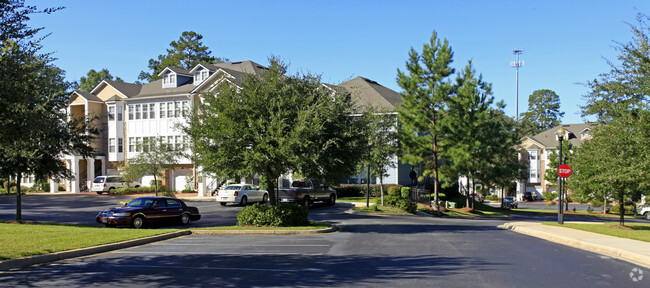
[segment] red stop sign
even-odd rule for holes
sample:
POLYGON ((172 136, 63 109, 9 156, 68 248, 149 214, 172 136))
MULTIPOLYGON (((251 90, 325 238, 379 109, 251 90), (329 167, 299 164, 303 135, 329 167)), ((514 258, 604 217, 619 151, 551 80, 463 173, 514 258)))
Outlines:
POLYGON ((558 173, 560 177, 565 178, 569 177, 572 173, 572 169, 571 168, 569 165, 564 164, 558 167, 558 173))

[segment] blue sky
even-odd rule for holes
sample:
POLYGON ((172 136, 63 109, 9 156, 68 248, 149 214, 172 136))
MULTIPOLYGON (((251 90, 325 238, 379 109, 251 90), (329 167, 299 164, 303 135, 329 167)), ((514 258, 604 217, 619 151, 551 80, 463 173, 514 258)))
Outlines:
POLYGON ((266 65, 268 56, 278 55, 291 65, 291 72, 309 72, 321 74, 323 81, 335 84, 360 76, 372 79, 387 87, 400 92, 395 80, 398 68, 404 69, 409 49, 413 47, 419 51, 435 29, 440 37, 448 39, 454 52, 454 66, 459 72, 471 58, 475 68, 493 88, 495 98, 507 102, 506 114, 515 115, 515 70, 509 63, 515 60, 512 49, 525 49, 519 60, 525 61, 525 67, 520 68, 519 97, 519 113, 526 111, 528 96, 537 89, 551 89, 560 96, 562 111, 566 112, 562 123, 580 123, 579 108, 588 90, 577 83, 588 81, 610 70, 604 59, 617 60, 613 41, 626 42, 631 40, 630 28, 624 22, 635 23, 636 10, 650 14, 650 0, 587 1, 380 1, 303 1, 26 1, 39 7, 66 6, 64 10, 51 15, 35 15, 29 24, 35 27, 44 26, 51 35, 43 42, 45 51, 55 52, 56 64, 67 72, 68 81, 77 80, 91 69, 105 69, 128 82, 135 82, 140 71, 147 70, 148 60, 166 52, 170 42, 178 39, 183 31, 195 31, 204 36, 203 43, 210 48, 213 56, 225 57, 233 61, 250 60, 266 65))

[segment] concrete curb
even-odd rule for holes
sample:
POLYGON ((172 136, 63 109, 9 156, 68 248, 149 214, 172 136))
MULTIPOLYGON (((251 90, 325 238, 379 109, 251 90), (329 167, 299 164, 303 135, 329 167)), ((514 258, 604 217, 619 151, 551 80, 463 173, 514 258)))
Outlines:
MULTIPOLYGON (((498 228, 510 230, 519 233, 542 239, 567 246, 608 256, 636 264, 650 269, 650 257, 629 251, 624 249, 616 248, 586 241, 551 233, 514 225, 511 223, 507 223, 498 226, 498 228)), ((647 242, 638 241, 643 245, 647 245, 647 242)), ((564 229, 571 229, 569 228, 561 228, 564 229)), ((601 235, 596 233, 592 234, 601 235)))
POLYGON ((0 271, 4 271, 24 268, 30 266, 53 262, 67 259, 80 257, 138 246, 188 235, 305 235, 336 232, 339 228, 333 224, 330 228, 315 230, 216 230, 185 230, 158 235, 154 236, 98 246, 78 249, 47 254, 30 256, 22 258, 0 261, 0 271))
POLYGON ((98 246, 58 252, 48 254, 31 256, 23 258, 0 261, 0 271, 23 268, 29 266, 52 262, 66 259, 79 257, 132 247, 151 243, 191 234, 191 230, 183 230, 144 238, 125 241, 117 243, 107 244, 98 246))

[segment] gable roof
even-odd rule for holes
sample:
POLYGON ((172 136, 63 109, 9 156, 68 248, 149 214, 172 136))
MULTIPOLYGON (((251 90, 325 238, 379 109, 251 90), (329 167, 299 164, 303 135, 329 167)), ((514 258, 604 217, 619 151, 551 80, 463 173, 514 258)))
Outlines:
POLYGON ((584 139, 581 139, 581 134, 586 128, 591 129, 597 125, 596 123, 581 123, 579 124, 564 124, 558 125, 548 130, 542 132, 536 135, 529 137, 533 140, 543 145, 547 148, 554 148, 558 146, 558 142, 555 132, 560 129, 560 127, 564 128, 566 132, 569 136, 569 140, 573 146, 580 147, 584 141, 584 139))
POLYGON ((91 93, 82 91, 78 91, 76 90, 72 92, 73 98, 72 96, 69 100, 70 103, 74 102, 74 101, 77 97, 81 97, 91 102, 96 102, 103 103, 103 101, 99 98, 91 93))
POLYGON ((110 86, 122 94, 126 98, 131 97, 139 93, 142 85, 138 84, 128 83, 111 80, 103 80, 93 88, 90 92, 91 94, 96 95, 102 89, 106 86, 110 86))
POLYGON ((350 92, 352 98, 357 100, 353 109, 359 113, 362 107, 368 104, 372 105, 378 108, 390 111, 395 111, 397 105, 402 102, 401 95, 398 93, 388 88, 381 85, 375 81, 362 77, 357 77, 353 79, 342 83, 337 86, 345 89, 349 94, 350 92))
POLYGON ((244 73, 259 74, 268 69, 265 67, 253 61, 248 60, 246 61, 241 61, 225 63, 219 63, 211 64, 216 67, 223 68, 244 73))
POLYGON ((190 73, 190 71, 185 69, 173 67, 165 67, 158 75, 158 76, 162 76, 167 70, 174 72, 174 73, 190 77, 193 77, 192 73, 190 73))
POLYGON ((135 99, 142 98, 146 97, 159 96, 163 97, 172 95, 176 95, 187 94, 191 93, 195 86, 190 82, 180 86, 172 88, 162 88, 162 78, 143 85, 138 94, 128 98, 135 99))

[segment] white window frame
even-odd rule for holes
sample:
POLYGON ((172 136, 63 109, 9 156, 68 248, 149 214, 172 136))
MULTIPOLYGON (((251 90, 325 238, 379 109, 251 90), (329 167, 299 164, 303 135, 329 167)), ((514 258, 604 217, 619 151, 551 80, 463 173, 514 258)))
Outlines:
POLYGON ((115 138, 109 138, 109 153, 115 153, 116 149, 116 145, 115 138))
POLYGON ((117 105, 116 109, 117 111, 117 121, 119 122, 123 121, 123 106, 121 105, 117 105))
POLYGON ((133 104, 129 105, 128 106, 128 120, 134 120, 134 109, 133 104))
POLYGON ((146 104, 142 104, 142 119, 144 120, 148 119, 149 114, 148 107, 150 105, 146 104))
POLYGON ((108 108, 108 121, 114 121, 116 117, 115 116, 116 110, 116 106, 114 105, 109 105, 108 108))
POLYGON ((150 116, 149 114, 149 119, 153 119, 157 118, 155 116, 155 103, 150 103, 149 106, 150 116))

